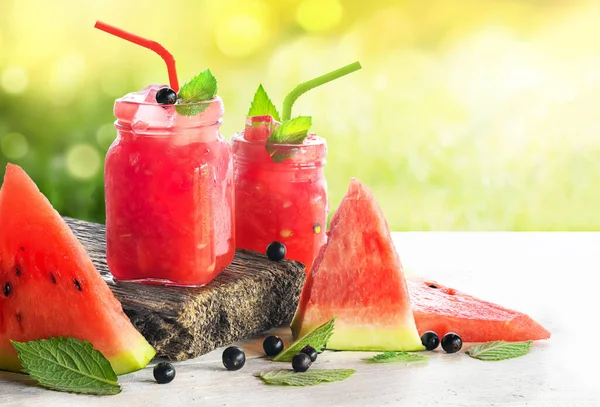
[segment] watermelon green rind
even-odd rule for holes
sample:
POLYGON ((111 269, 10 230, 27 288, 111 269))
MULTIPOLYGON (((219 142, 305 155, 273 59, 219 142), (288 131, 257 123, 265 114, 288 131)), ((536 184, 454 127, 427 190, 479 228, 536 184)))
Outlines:
POLYGON ((135 352, 128 351, 122 352, 108 359, 113 369, 117 375, 120 375, 133 372, 145 368, 154 357, 156 353, 155 349, 142 337, 137 344, 132 344, 135 352))
POLYGON ((294 338, 300 337, 337 315, 335 330, 327 345, 327 349, 342 350, 400 351, 416 351, 424 349, 417 331, 410 305, 408 292, 401 262, 393 244, 387 223, 371 191, 357 180, 353 179, 347 192, 331 222, 328 241, 323 247, 313 265, 313 269, 303 289, 298 309, 291 326, 294 338))
MULTIPOLYGON (((335 334, 330 339, 327 344, 327 349, 332 350, 375 351, 419 351, 424 349, 420 339, 415 333, 414 328, 400 328, 392 329, 385 327, 368 326, 360 327, 345 326, 340 324, 336 324, 335 334)), ((294 335, 294 337, 301 337, 317 327, 310 324, 304 324, 294 335)))
POLYGON ((64 221, 38 189, 35 184, 20 167, 8 164, 0 195, 0 286, 10 285, 9 295, 0 294, 0 370, 20 371, 21 367, 15 350, 10 341, 27 342, 33 340, 61 336, 90 341, 109 361, 118 375, 142 369, 155 356, 155 351, 135 328, 124 313, 120 304, 95 268, 84 248, 64 221))

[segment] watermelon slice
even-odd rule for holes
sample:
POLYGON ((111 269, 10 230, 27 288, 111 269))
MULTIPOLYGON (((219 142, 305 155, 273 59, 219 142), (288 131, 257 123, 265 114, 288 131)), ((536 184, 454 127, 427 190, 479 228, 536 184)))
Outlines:
POLYGON ((331 222, 328 241, 316 259, 302 294, 299 306, 292 325, 292 331, 295 338, 301 337, 333 317, 337 317, 333 335, 327 344, 327 349, 342 350, 398 351, 414 351, 423 349, 415 324, 410 305, 408 292, 401 262, 392 242, 389 229, 382 212, 370 190, 356 179, 352 179, 350 186, 331 222))
POLYGON ((415 320, 420 335, 426 331, 434 331, 441 337, 449 332, 456 332, 464 342, 481 342, 501 340, 508 341, 518 341, 548 339, 551 334, 545 328, 528 316, 519 312, 485 301, 430 280, 410 277, 407 282, 415 320))
POLYGON ((246 118, 246 123, 244 133, 244 139, 248 141, 261 142, 266 142, 269 137, 275 129, 279 126, 279 122, 269 115, 263 116, 254 116, 246 118))
POLYGON ((21 367, 15 351, 9 340, 24 341, 61 336, 90 341, 110 362, 116 374, 122 374, 141 369, 154 357, 155 351, 133 326, 123 311, 120 304, 95 268, 85 250, 63 220, 24 171, 20 167, 8 164, 0 195, 0 369, 18 371, 21 367))

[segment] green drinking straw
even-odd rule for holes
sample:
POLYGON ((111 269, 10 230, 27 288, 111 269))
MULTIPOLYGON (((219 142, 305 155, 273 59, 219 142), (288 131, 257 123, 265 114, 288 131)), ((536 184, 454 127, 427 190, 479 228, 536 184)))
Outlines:
POLYGON ((361 64, 358 61, 303 83, 295 87, 285 98, 283 104, 282 121, 289 120, 291 117, 292 106, 301 95, 314 88, 356 71, 362 68, 361 64))

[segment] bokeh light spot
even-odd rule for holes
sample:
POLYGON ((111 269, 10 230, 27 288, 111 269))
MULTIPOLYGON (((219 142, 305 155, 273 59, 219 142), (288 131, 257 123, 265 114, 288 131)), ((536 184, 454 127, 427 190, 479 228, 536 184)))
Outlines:
POLYGON ((27 153, 29 148, 27 140, 24 135, 19 133, 13 132, 7 134, 3 136, 0 143, 0 147, 5 157, 15 160, 24 157, 27 153))
POLYGON ((97 173, 100 168, 101 160, 99 152, 92 146, 88 144, 78 144, 69 149, 66 159, 67 170, 73 177, 81 179, 88 179, 93 177, 97 173))
POLYGON ((53 86, 53 96, 52 101, 57 105, 61 106, 70 104, 77 93, 73 91, 79 87, 85 73, 85 60, 81 55, 75 54, 67 54, 58 60, 55 65, 49 81, 53 86))
POLYGON ((114 140, 116 136, 116 130, 113 123, 106 123, 100 127, 97 131, 96 136, 97 141, 100 147, 108 149, 114 140))
POLYGON ((26 71, 22 67, 16 66, 9 66, 4 69, 0 78, 0 83, 2 87, 7 93, 16 94, 23 92, 27 88, 28 82, 28 76, 26 71))
POLYGON ((296 17, 299 25, 307 31, 314 32, 321 32, 330 30, 335 27, 341 22, 343 14, 343 7, 338 0, 304 0, 298 7, 296 17))
POLYGON ((234 58, 242 58, 251 55, 261 48, 267 37, 264 22, 257 16, 250 14, 233 15, 217 26, 215 30, 215 37, 217 46, 224 55, 234 58))

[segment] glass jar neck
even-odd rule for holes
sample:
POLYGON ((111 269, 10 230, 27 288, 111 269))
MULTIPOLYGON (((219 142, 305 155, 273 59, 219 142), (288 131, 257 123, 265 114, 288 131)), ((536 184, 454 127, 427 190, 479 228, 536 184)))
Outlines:
POLYGON ((188 138, 192 141, 211 141, 218 137, 224 111, 222 101, 219 96, 210 101, 182 105, 165 105, 134 102, 127 100, 119 100, 115 101, 114 113, 116 118, 115 126, 123 138, 131 137, 135 139, 142 137, 181 137, 188 138))
POLYGON ((309 141, 302 144, 274 144, 267 146, 266 142, 252 141, 248 141, 243 138, 243 133, 238 133, 232 137, 232 149, 234 158, 236 165, 260 167, 280 171, 314 170, 325 167, 326 162, 327 150, 326 141, 322 138, 312 135, 309 141))

